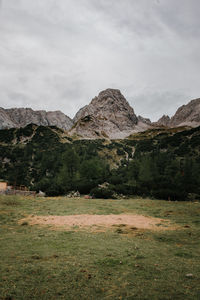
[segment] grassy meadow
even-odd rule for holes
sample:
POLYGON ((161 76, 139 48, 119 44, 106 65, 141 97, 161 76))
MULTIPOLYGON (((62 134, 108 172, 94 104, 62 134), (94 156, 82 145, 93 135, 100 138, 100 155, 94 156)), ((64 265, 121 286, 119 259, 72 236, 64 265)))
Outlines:
POLYGON ((94 199, 70 199, 65 197, 47 198, 27 198, 15 196, 0 196, 0 300, 43 299, 47 300, 54 299, 154 299, 200 299, 200 202, 173 202, 145 199, 102 200, 94 199), (100 215, 117 214, 137 214, 170 220, 174 230, 158 230, 144 230, 136 228, 127 228, 123 224, 97 231, 92 228, 80 228, 75 225, 70 228, 47 226, 31 225, 27 222, 18 223, 20 220, 30 215, 37 216, 62 216, 76 214, 96 214, 100 215))

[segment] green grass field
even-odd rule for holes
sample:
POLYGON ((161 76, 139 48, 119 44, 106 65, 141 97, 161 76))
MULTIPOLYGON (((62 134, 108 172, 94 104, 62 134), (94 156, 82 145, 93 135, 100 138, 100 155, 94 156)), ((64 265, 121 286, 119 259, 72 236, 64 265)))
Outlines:
POLYGON ((171 202, 145 199, 103 200, 69 199, 64 197, 52 198, 27 198, 12 196, 0 196, 0 299, 8 300, 21 299, 113 299, 192 299, 200 299, 200 203, 192 202, 171 202), (19 220, 29 215, 58 215, 89 214, 132 214, 136 214, 161 218, 169 220, 176 230, 158 230, 154 231, 136 229, 130 232, 123 226, 108 228, 103 231, 96 232, 89 228, 79 230, 78 226, 57 229, 50 226, 29 225, 27 221, 19 225, 19 220))

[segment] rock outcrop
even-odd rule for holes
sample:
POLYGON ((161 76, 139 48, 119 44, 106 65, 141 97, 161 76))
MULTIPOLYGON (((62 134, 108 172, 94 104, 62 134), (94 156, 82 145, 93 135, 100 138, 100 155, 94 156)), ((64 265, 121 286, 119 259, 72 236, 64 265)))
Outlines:
POLYGON ((0 108, 0 129, 6 128, 10 128, 15 127, 15 128, 24 127, 29 124, 33 123, 37 125, 48 126, 56 126, 65 130, 69 130, 73 126, 73 122, 70 118, 60 111, 52 111, 47 112, 43 110, 37 111, 35 111, 30 108, 16 108, 6 109, 0 108))
POLYGON ((9 114, 7 114, 6 110, 2 108, 0 108, 0 129, 6 129, 10 128, 17 127, 17 124, 10 118, 9 114))
POLYGON ((152 124, 150 119, 149 118, 145 118, 141 116, 138 116, 138 122, 141 122, 145 124, 150 125, 152 124))
POLYGON ((170 117, 168 115, 164 115, 155 123, 153 124, 157 126, 162 126, 166 127, 170 126, 170 117))
POLYGON ((88 138, 108 137, 113 139, 118 138, 123 138, 131 134, 138 123, 138 119, 134 112, 133 108, 129 104, 119 90, 115 89, 107 89, 104 91, 100 92, 98 96, 93 99, 90 104, 82 108, 76 115, 74 119, 75 124, 70 132, 71 135, 76 134, 88 138))
POLYGON ((178 109, 175 114, 171 119, 170 122, 170 127, 184 126, 188 126, 195 127, 200 126, 200 98, 190 101, 187 105, 184 105, 179 108, 178 109))

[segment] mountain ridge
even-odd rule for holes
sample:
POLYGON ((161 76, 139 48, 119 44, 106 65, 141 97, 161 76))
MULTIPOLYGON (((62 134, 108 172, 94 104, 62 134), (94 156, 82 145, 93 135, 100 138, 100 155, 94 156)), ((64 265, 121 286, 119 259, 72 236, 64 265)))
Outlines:
POLYGON ((200 126, 200 98, 192 100, 187 104, 180 106, 171 118, 165 114, 156 122, 151 122, 151 120, 135 114, 134 110, 130 105, 126 99, 118 89, 113 89, 109 88, 97 94, 99 96, 94 97, 89 104, 81 108, 72 119, 59 110, 55 111, 35 110, 31 108, 10 108, 8 109, 0 108, 0 129, 9 128, 18 128, 27 126, 29 124, 33 123, 40 126, 55 126, 68 132, 72 136, 78 136, 81 138, 89 139, 104 138, 119 139, 124 138, 132 134, 150 129, 161 127, 165 127, 169 128, 182 126, 195 127, 200 126))
POLYGON ((18 128, 27 126, 29 124, 33 123, 37 125, 48 126, 56 126, 65 130, 69 130, 72 126, 73 125, 73 121, 66 115, 60 111, 58 111, 33 110, 32 108, 12 108, 6 109, 0 108, 0 129, 9 128, 18 128))

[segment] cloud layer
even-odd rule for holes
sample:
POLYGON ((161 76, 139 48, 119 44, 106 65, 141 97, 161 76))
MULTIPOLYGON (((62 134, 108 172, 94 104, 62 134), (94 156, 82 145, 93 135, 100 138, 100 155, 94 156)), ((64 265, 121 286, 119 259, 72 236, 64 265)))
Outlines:
POLYGON ((0 107, 32 107, 33 109, 60 110, 72 117, 83 106, 89 103, 92 98, 102 90, 110 87, 120 89, 134 109, 136 113, 155 120, 165 113, 172 115, 180 104, 187 103, 190 99, 200 97, 199 77, 200 73, 200 21, 199 17, 200 7, 200 0, 75 0, 1 0, 0 11, 0 107))

